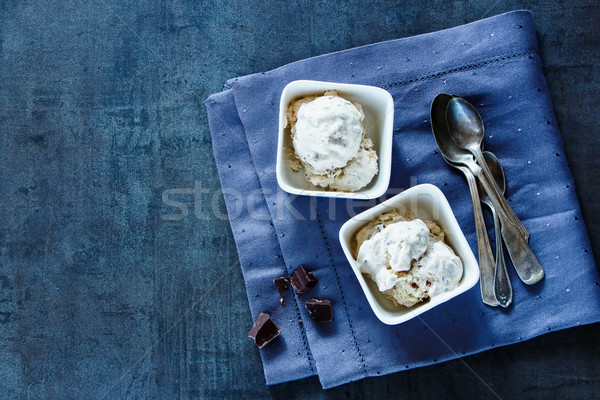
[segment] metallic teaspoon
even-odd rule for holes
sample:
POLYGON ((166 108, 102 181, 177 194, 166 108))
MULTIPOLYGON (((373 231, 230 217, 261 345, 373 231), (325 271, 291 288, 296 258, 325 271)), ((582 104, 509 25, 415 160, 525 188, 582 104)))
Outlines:
MULTIPOLYGON (((500 222, 495 209, 489 197, 480 183, 478 186, 481 201, 491 209, 494 220, 494 224, 496 247, 496 257, 494 287, 496 299, 502 307, 507 307, 511 304, 513 297, 512 287, 507 272, 503 251, 500 222)), ((493 153, 485 151, 483 154, 486 162, 491 171, 500 190, 504 194, 506 185, 505 176, 500 162, 493 153)))
POLYGON ((467 166, 481 182, 486 192, 489 196, 497 212, 501 222, 501 232, 506 246, 515 268, 522 281, 529 285, 539 282, 544 276, 544 270, 527 243, 527 239, 508 215, 511 211, 504 197, 500 194, 481 152, 480 146, 484 134, 482 121, 475 109, 463 99, 455 97, 449 101, 446 113, 448 126, 451 133, 447 141, 454 143, 454 147, 450 147, 445 151, 458 149, 462 151, 447 153, 440 147, 446 158, 453 162, 467 166), (459 144, 454 140, 459 139, 459 144), (459 147, 460 142, 464 147, 459 147), (474 156, 479 161, 475 162, 474 156))
POLYGON ((450 133, 452 137, 458 146, 471 152, 482 169, 494 193, 489 196, 496 196, 503 210, 508 217, 516 226, 522 234, 527 242, 529 238, 529 234, 503 196, 499 191, 494 178, 485 161, 482 153, 481 146, 485 134, 483 122, 477 110, 468 102, 465 99, 454 96, 448 104, 446 113, 446 117, 450 133))
MULTIPOLYGON (((480 288, 483 303, 492 306, 497 306, 499 303, 496 298, 494 291, 494 260, 485 225, 482 214, 481 206, 475 178, 470 169, 463 165, 451 161, 444 156, 445 161, 450 165, 460 170, 465 176, 467 180, 473 204, 477 239, 480 273, 480 288)), ((465 150, 459 149, 450 137, 446 120, 446 112, 447 104, 453 96, 443 93, 436 96, 432 103, 430 112, 432 129, 435 139, 443 155, 449 152, 448 147, 453 147, 455 152, 465 152, 465 150)))

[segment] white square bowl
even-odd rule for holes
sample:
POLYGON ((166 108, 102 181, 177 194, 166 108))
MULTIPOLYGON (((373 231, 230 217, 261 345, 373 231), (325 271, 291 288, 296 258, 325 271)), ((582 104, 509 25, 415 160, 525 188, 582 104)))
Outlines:
POLYGON ((363 85, 325 82, 306 80, 297 80, 289 83, 283 90, 280 101, 278 143, 277 153, 276 174, 279 186, 285 191, 292 194, 315 196, 360 199, 372 199, 382 196, 387 190, 390 182, 394 107, 392 96, 386 90, 376 87, 363 85), (330 190, 316 186, 306 180, 302 171, 296 172, 289 167, 289 160, 294 156, 287 153, 286 149, 293 149, 290 126, 286 127, 286 110, 291 101, 307 96, 322 94, 327 90, 336 90, 340 96, 348 100, 362 105, 365 115, 364 123, 367 137, 373 141, 375 150, 378 156, 379 172, 367 186, 355 192, 346 192, 330 190))
POLYGON ((473 287, 479 281, 479 267, 474 255, 454 215, 446 198, 439 188, 430 184, 422 184, 413 187, 366 211, 350 219, 340 228, 339 239, 344 252, 360 284, 371 307, 378 318, 386 324, 392 325, 400 324, 421 314, 453 298, 473 287), (444 231, 446 242, 460 258, 463 264, 463 275, 458 286, 454 290, 436 295, 427 301, 409 308, 396 306, 379 291, 376 283, 362 274, 355 256, 355 233, 371 220, 392 209, 411 210, 418 218, 435 221, 444 231))

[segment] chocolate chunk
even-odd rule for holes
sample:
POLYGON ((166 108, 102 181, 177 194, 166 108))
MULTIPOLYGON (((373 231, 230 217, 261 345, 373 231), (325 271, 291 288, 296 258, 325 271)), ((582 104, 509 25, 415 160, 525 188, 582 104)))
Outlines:
POLYGON ((281 332, 281 330, 270 317, 267 313, 261 313, 258 317, 256 321, 251 329, 248 334, 248 337, 251 337, 255 342, 258 347, 261 348, 278 336, 281 332))
POLYGON ((310 315, 314 322, 318 323, 327 322, 332 320, 332 310, 331 301, 326 299, 311 299, 304 303, 310 315))
POLYGON ((303 294, 309 291, 313 287, 315 286, 318 281, 311 272, 307 271, 303 266, 299 266, 293 273, 291 277, 291 283, 295 290, 299 294, 303 294))
POLYGON ((286 277, 281 276, 283 277, 274 278, 273 282, 276 287, 276 288, 279 293, 283 293, 289 289, 289 279, 286 277))

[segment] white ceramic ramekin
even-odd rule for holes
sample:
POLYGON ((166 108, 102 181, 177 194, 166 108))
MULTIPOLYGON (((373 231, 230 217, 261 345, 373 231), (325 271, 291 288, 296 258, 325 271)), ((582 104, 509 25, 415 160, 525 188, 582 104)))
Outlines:
POLYGON ((388 188, 390 179, 394 107, 392 96, 385 90, 377 87, 362 85, 304 80, 290 82, 283 90, 280 102, 278 143, 277 154, 276 175, 279 186, 288 193, 299 195, 362 199, 372 199, 382 196, 388 188), (373 141, 375 150, 379 158, 379 172, 367 186, 356 192, 349 192, 333 191, 313 185, 306 180, 302 171, 296 172, 291 169, 288 163, 291 157, 288 150, 293 149, 289 124, 286 129, 286 109, 292 100, 311 95, 321 94, 327 90, 336 90, 340 96, 352 102, 356 102, 362 105, 365 115, 364 121, 367 137, 373 141))
POLYGON ((429 310, 461 294, 474 286, 479 281, 479 267, 474 255, 454 215, 446 198, 439 188, 430 184, 422 184, 413 187, 366 211, 349 220, 340 228, 339 239, 344 252, 360 284, 371 307, 378 318, 386 324, 392 325, 400 324, 429 310), (454 290, 436 295, 427 301, 409 308, 396 306, 378 290, 376 283, 362 274, 356 260, 355 233, 369 221, 382 214, 393 209, 410 210, 419 218, 434 221, 444 230, 446 242, 462 260, 463 266, 463 275, 458 286, 454 290))

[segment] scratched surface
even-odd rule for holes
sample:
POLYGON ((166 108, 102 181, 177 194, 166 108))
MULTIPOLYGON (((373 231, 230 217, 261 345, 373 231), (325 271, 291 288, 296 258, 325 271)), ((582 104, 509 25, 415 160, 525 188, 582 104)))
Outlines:
POLYGON ((327 2, 175 1, 120 1, 8 0, 0 2, 0 399, 175 398, 364 398, 411 397, 423 399, 493 397, 491 389, 503 398, 593 398, 600 392, 600 328, 598 324, 550 334, 524 343, 443 364, 349 384, 324 392, 315 378, 266 388, 258 353, 246 335, 252 323, 214 163, 203 100, 231 77, 269 69, 295 60, 350 47, 442 29, 513 9, 528 8, 534 12, 545 70, 596 259, 600 253, 600 205, 598 201, 600 101, 600 1, 493 1, 423 1, 327 2))

